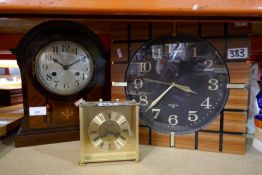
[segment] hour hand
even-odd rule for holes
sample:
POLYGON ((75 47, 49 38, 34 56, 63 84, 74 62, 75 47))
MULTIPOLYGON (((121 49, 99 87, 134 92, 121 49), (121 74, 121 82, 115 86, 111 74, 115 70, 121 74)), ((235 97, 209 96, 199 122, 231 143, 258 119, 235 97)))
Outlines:
POLYGON ((191 93, 197 94, 197 93, 193 91, 190 87, 182 85, 181 85, 174 83, 173 82, 173 86, 177 88, 186 92, 191 93))
POLYGON ((56 63, 60 65, 64 68, 66 66, 57 60, 59 59, 57 59, 53 58, 52 60, 56 63))
POLYGON ((181 85, 174 82, 173 83, 169 83, 155 80, 150 79, 146 78, 143 79, 146 81, 160 84, 171 85, 172 84, 173 86, 174 87, 175 87, 186 92, 191 93, 198 94, 195 92, 188 86, 181 85))

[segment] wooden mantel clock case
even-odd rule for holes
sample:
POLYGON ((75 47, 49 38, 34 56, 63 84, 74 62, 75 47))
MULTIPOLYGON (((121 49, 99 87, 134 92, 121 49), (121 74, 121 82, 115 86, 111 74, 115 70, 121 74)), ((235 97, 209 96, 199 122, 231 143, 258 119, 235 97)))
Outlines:
POLYGON ((18 45, 15 51, 20 69, 21 69, 25 116, 20 130, 16 138, 16 147, 74 140, 79 139, 79 114, 78 109, 73 103, 82 98, 89 101, 104 98, 105 80, 105 67, 106 63, 104 49, 97 36, 91 31, 85 27, 77 23, 66 21, 49 21, 41 24, 35 27, 24 36, 18 45), (43 111, 37 111, 37 107, 41 107, 43 111), (40 116, 34 113, 40 112, 40 116))

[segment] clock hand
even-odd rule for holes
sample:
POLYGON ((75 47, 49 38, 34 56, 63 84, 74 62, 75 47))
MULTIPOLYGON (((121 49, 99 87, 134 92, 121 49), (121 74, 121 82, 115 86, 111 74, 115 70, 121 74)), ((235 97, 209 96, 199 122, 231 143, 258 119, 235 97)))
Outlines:
POLYGON ((186 92, 197 94, 197 93, 192 90, 191 89, 191 88, 187 86, 181 85, 174 83, 174 87, 175 87, 186 92))
POLYGON ((53 59, 55 58, 51 59, 56 63, 62 66, 64 70, 66 70, 65 67, 66 66, 57 60, 59 59, 53 59))
POLYGON ((155 80, 147 78, 143 78, 143 80, 150 82, 153 82, 161 84, 170 85, 172 84, 170 83, 168 83, 155 80))
MULTIPOLYGON (((197 93, 193 91, 190 87, 178 84, 174 82, 173 83, 174 83, 174 87, 175 87, 186 92, 188 92, 192 93, 197 94, 197 93)), ((168 83, 159 81, 146 78, 144 78, 145 81, 159 83, 160 84, 171 85, 172 83, 168 83)))
POLYGON ((77 63, 83 59, 85 59, 85 57, 84 57, 80 59, 75 61, 76 62, 70 63, 72 64, 65 65, 67 69, 77 63))
POLYGON ((146 112, 157 104, 170 90, 174 87, 174 83, 172 83, 159 97, 155 99, 147 109, 145 112, 146 112))

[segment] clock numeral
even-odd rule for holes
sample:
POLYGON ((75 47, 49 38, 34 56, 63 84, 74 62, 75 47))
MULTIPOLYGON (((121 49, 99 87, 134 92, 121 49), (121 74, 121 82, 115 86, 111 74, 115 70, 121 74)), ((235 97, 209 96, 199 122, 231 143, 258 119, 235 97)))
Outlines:
POLYGON ((120 135, 119 137, 123 140, 124 140, 128 139, 124 137, 125 136, 120 135))
POLYGON ((204 63, 206 65, 208 66, 202 71, 213 71, 213 61, 211 60, 205 60, 204 63))
POLYGON ((82 79, 85 80, 85 74, 83 72, 82 77, 82 79))
POLYGON ((123 140, 122 142, 122 140, 118 138, 118 139, 114 141, 115 146, 117 149, 117 150, 122 148, 124 145, 125 144, 123 140))
POLYGON ((77 48, 71 48, 70 47, 69 52, 76 55, 78 54, 78 52, 77 48))
POLYGON ((166 45, 168 48, 168 52, 170 55, 169 59, 171 59, 168 61, 174 61, 176 58, 178 53, 184 52, 183 51, 181 48, 182 44, 178 43, 180 44, 166 44, 166 45))
POLYGON ((192 57, 195 57, 193 58, 197 57, 197 47, 194 47, 193 50, 192 57))
POLYGON ((64 83, 64 89, 67 89, 65 88, 69 89, 70 88, 68 83, 64 83))
POLYGON ((55 46, 53 48, 53 53, 56 54, 58 53, 58 48, 59 47, 55 46))
POLYGON ((161 45, 153 45, 151 48, 152 54, 152 58, 156 60, 159 59, 161 59, 163 54, 163 46, 161 45))
POLYGON ((197 113, 196 115, 197 111, 189 111, 188 115, 188 119, 189 121, 193 121, 193 122, 198 120, 198 116, 197 113))
POLYGON ((178 116, 174 115, 170 115, 168 119, 169 124, 174 126, 178 124, 178 118, 177 120, 178 116))
POLYGON ((55 83, 55 88, 57 88, 59 81, 54 81, 55 83))
POLYGON ((125 117, 122 115, 121 115, 117 117, 116 121, 120 126, 123 125, 127 122, 125 117))
POLYGON ((91 131, 90 134, 97 134, 98 132, 96 129, 95 131, 91 131))
POLYGON ((210 79, 208 83, 211 85, 207 87, 209 88, 208 89, 213 91, 218 89, 219 88, 218 84, 218 80, 216 79, 210 79))
POLYGON ((47 53, 45 53, 45 61, 47 62, 53 60, 51 58, 51 54, 47 53))
POLYGON ((140 79, 135 79, 134 82, 134 88, 136 89, 140 89, 143 85, 143 81, 140 79))
POLYGON ((139 105, 144 106, 146 106, 148 103, 147 96, 145 95, 141 95, 139 98, 139 105))
POLYGON ((212 105, 210 103, 210 97, 208 97, 205 101, 204 99, 204 103, 203 101, 200 106, 202 106, 206 108, 204 109, 211 109, 212 105))
POLYGON ((47 71, 48 67, 48 65, 46 64, 42 64, 42 69, 46 71, 47 71))
POLYGON ((104 121, 105 123, 105 118, 103 114, 104 113, 101 113, 99 114, 94 118, 92 122, 98 125, 99 127, 104 121))
POLYGON ((156 119, 157 119, 159 114, 161 110, 162 109, 159 109, 153 108, 152 111, 153 114, 155 111, 155 114, 153 118, 156 119))
POLYGON ((69 50, 70 46, 66 44, 62 44, 62 52, 69 52, 69 50))
POLYGON ((46 78, 49 82, 50 81, 52 80, 52 76, 48 74, 46 74, 46 78))
POLYGON ((76 80, 75 85, 77 87, 79 87, 80 83, 79 84, 79 80, 76 80))
POLYGON ((94 143, 93 143, 95 147, 99 147, 103 142, 104 141, 100 138, 102 137, 98 137, 94 139, 93 140, 94 143))
POLYGON ((152 66, 150 62, 146 62, 142 63, 142 71, 145 72, 149 72, 151 70, 152 66))

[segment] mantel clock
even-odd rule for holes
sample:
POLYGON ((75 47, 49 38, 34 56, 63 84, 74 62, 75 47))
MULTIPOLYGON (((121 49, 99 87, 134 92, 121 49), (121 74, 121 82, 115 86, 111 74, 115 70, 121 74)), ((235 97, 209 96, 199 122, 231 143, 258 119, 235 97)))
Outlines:
POLYGON ((72 140, 78 139, 78 124, 79 126, 78 110, 74 103, 78 100, 82 98, 86 100, 96 100, 104 97, 105 81, 105 70, 106 60, 103 46, 96 34, 85 27, 77 23, 68 21, 51 21, 40 24, 25 34, 15 51, 20 69, 21 69, 25 117, 22 124, 22 127, 16 139, 17 146, 31 145, 72 140), (37 111, 39 106, 42 111, 37 111))

